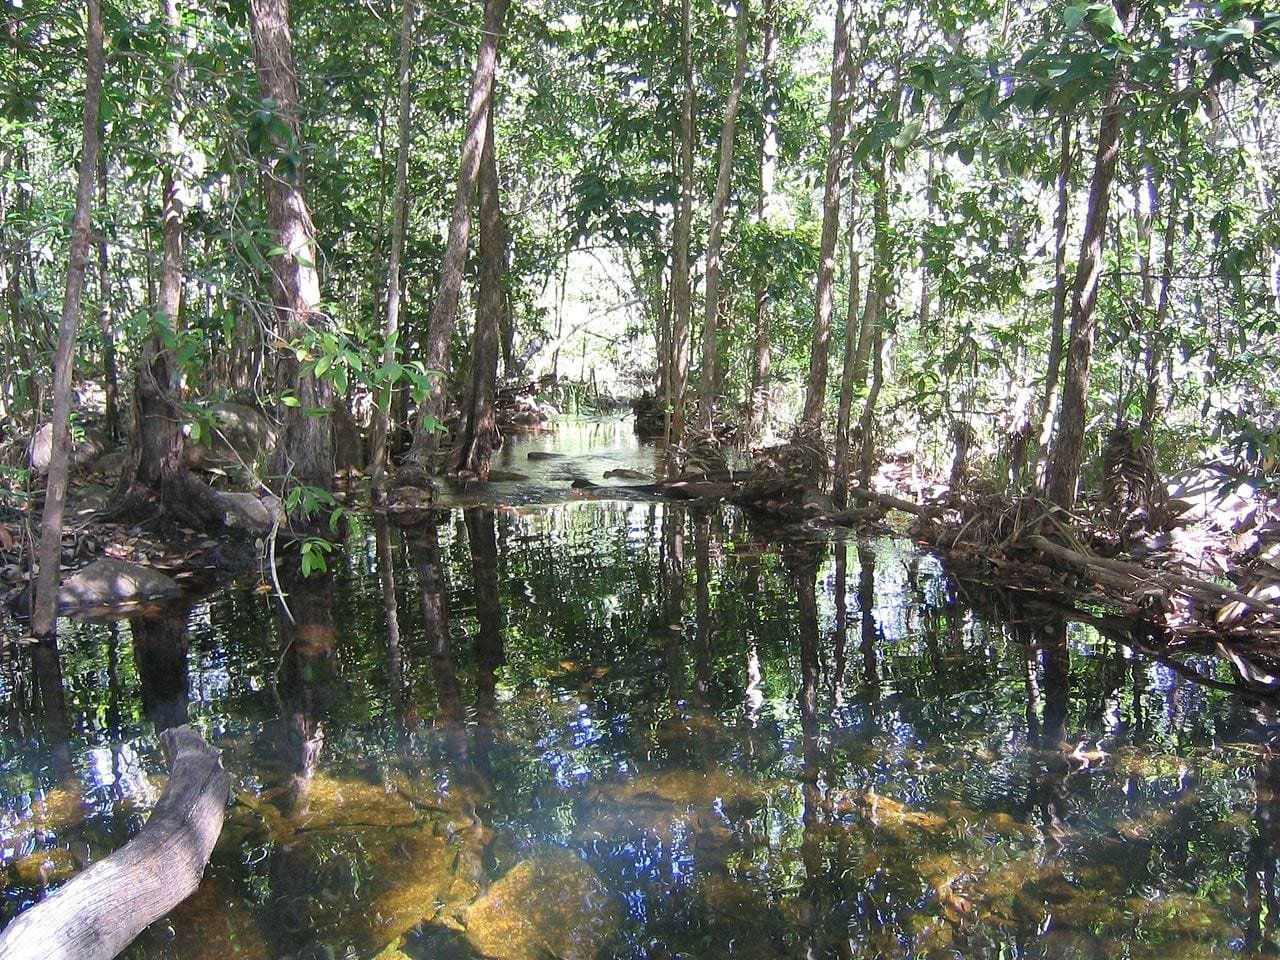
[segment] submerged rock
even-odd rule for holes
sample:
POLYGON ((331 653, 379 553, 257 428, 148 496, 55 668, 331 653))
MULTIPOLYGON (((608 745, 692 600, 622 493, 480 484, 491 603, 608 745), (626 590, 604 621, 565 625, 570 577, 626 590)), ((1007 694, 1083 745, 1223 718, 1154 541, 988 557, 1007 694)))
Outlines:
POLYGON ((79 872, 80 867, 75 858, 68 850, 60 848, 38 850, 18 860, 14 865, 14 871, 19 881, 30 886, 47 887, 68 879, 79 872))
POLYGON ((62 584, 58 597, 58 608, 61 613, 171 598, 180 594, 181 589, 175 581, 156 570, 114 558, 103 558, 92 563, 75 573, 62 584))
POLYGON ((544 960, 548 955, 566 960, 592 960, 618 929, 622 912, 596 873, 571 850, 557 849, 517 864, 463 913, 467 939, 477 951, 496 960, 544 960))

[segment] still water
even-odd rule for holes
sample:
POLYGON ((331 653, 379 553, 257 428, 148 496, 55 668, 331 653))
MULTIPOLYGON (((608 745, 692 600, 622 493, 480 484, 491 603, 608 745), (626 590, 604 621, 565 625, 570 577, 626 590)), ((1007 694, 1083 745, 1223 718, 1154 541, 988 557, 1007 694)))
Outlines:
MULTIPOLYGON (((1192 679, 1051 608, 952 580, 938 561, 903 539, 781 540, 734 512, 634 501, 458 508, 406 529, 361 521, 332 579, 288 584, 288 611, 253 579, 195 606, 106 625, 64 624, 60 668, 9 644, 0 658, 0 924, 84 864, 103 857, 139 828, 165 781, 156 730, 189 721, 222 752, 236 796, 200 892, 132 946, 129 958, 544 958, 1217 957, 1266 952, 1276 947, 1280 717, 1269 707, 1192 679)), ((1211 676, 1224 669, 1205 657, 1190 665, 1211 676)))

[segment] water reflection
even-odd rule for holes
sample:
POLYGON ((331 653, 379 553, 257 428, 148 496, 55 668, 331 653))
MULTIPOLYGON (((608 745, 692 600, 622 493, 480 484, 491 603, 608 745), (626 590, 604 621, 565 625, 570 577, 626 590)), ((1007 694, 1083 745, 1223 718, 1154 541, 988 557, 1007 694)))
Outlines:
POLYGON ((276 598, 282 648, 275 679, 280 712, 276 725, 277 748, 285 771, 279 805, 286 816, 306 813, 309 789, 320 762, 325 740, 325 725, 337 678, 335 655, 336 630, 332 606, 332 585, 324 577, 286 580, 287 595, 276 598))
MULTIPOLYGON (((157 735, 165 730, 188 723, 189 685, 188 660, 189 645, 188 624, 191 610, 181 605, 150 612, 130 619, 134 663, 139 677, 143 714, 152 724, 157 735)), ((112 681, 112 713, 119 715, 118 704, 120 697, 116 644, 112 642, 108 674, 112 681)))
POLYGON ((108 750, 126 767, 161 768, 151 749, 157 729, 189 719, 222 748, 238 794, 202 893, 131 950, 134 958, 370 956, 656 958, 1219 956, 1276 949, 1280 717, 1196 677, 1217 669, 1207 658, 1171 667, 1143 656, 1131 637, 1029 601, 953 582, 936 562, 902 541, 773 542, 734 513, 641 503, 594 503, 537 510, 469 508, 402 531, 377 523, 355 534, 349 567, 329 581, 286 583, 286 600, 234 591, 190 612, 131 621, 132 659, 106 627, 66 631, 60 657, 32 651, 1 673, 7 752, 0 755, 0 902, 8 914, 40 893, 23 860, 34 851, 77 848, 89 860, 137 827, 140 789, 105 791, 95 757, 108 750), (62 782, 93 805, 72 816, 32 802, 62 782))

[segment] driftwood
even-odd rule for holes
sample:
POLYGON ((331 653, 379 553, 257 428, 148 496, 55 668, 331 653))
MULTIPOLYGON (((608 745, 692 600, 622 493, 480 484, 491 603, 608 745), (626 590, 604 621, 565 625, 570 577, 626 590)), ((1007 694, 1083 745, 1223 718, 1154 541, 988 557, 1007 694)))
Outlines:
POLYGON ((120 849, 96 863, 47 898, 18 916, 0 934, 0 960, 110 960, 124 950, 151 922, 163 916, 196 890, 221 829, 229 792, 229 777, 221 765, 218 752, 188 726, 167 730, 159 737, 170 764, 170 778, 151 816, 139 834, 120 849))
POLYGON ((1173 572, 1153 570, 1133 563, 1088 555, 1049 540, 1042 536, 1033 535, 1023 538, 1023 543, 1043 553, 1065 561, 1077 568, 1085 571, 1096 580, 1124 589, 1129 589, 1142 584, 1155 585, 1169 591, 1181 590, 1200 599, 1215 602, 1230 600, 1256 611, 1280 616, 1280 606, 1210 581, 1173 572))

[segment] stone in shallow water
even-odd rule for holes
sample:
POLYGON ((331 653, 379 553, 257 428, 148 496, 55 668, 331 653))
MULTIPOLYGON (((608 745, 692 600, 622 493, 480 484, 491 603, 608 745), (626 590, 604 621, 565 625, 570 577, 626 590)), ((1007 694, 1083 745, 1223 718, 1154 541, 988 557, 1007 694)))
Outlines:
POLYGON ((58 606, 63 613, 100 607, 142 602, 173 597, 182 591, 175 581, 156 570, 113 558, 103 558, 90 564, 69 577, 60 587, 58 606))
POLYGON ((18 860, 14 866, 15 873, 20 881, 26 885, 44 887, 59 883, 70 878, 79 871, 79 866, 74 857, 68 850, 60 848, 38 850, 18 860))
POLYGON ((564 960, 591 960, 618 929, 622 911, 595 872, 572 851, 552 850, 516 865, 463 913, 467 939, 479 953, 497 960, 543 960, 550 955, 564 960))

